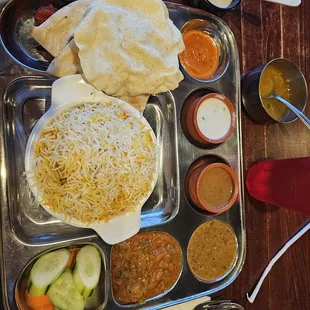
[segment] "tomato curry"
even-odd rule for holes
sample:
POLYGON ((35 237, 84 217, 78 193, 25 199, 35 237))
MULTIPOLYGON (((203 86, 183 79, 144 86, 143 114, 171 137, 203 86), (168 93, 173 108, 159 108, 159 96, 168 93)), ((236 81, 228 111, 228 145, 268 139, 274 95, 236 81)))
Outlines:
POLYGON ((144 303, 146 300, 161 294, 172 288, 178 279, 182 269, 182 252, 179 243, 169 234, 162 232, 142 232, 123 242, 112 247, 111 254, 111 269, 113 294, 117 301, 121 303, 144 303))
POLYGON ((183 40, 185 45, 185 49, 179 56, 180 61, 187 72, 192 76, 199 79, 207 78, 207 77, 212 75, 216 70, 219 64, 219 52, 218 47, 216 43, 210 35, 203 31, 197 30, 191 30, 184 33, 183 36, 183 40))

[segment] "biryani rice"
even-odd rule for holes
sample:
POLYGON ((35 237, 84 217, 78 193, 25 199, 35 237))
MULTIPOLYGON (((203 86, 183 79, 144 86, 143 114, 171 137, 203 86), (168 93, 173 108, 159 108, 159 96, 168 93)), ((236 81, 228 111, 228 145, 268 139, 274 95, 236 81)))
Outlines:
POLYGON ((108 221, 112 218, 134 210, 144 200, 148 197, 153 189, 154 182, 156 175, 156 144, 153 138, 151 129, 145 125, 142 120, 126 114, 119 102, 108 100, 106 102, 90 103, 85 103, 58 114, 42 132, 38 141, 35 145, 33 171, 27 171, 28 177, 34 182, 39 194, 39 202, 49 207, 55 213, 64 215, 67 220, 73 218, 87 224, 99 221, 108 221))

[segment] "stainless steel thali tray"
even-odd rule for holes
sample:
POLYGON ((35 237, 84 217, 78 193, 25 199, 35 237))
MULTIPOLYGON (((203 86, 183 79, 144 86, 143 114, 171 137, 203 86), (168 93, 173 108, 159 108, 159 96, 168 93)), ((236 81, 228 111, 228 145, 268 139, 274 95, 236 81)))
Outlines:
MULTIPOLYGON (((165 296, 134 308, 139 309, 159 309, 185 301, 217 292, 230 284, 240 272, 244 263, 246 246, 245 229, 241 135, 241 116, 239 56, 234 36, 226 24, 219 19, 205 12, 174 4, 167 3, 171 18, 179 29, 188 21, 194 19, 204 19, 225 37, 230 61, 225 74, 215 82, 209 83, 196 81, 183 71, 185 79, 175 91, 151 97, 144 114, 156 133, 160 149, 160 173, 158 182, 152 195, 143 208, 141 221, 142 229, 167 231, 178 240, 183 250, 183 272, 176 286, 165 296), (186 250, 190 236, 199 225, 212 218, 220 219, 232 226, 237 236, 239 253, 233 269, 224 279, 212 284, 200 283, 189 271, 186 261, 186 250), (237 118, 237 125, 234 134, 227 142, 213 149, 204 149, 191 143, 184 134, 181 124, 181 113, 183 104, 186 98, 195 91, 205 91, 210 89, 220 92, 230 99, 235 106, 237 118), (206 215, 196 211, 187 201, 184 191, 184 180, 187 169, 197 159, 204 156, 217 156, 227 162, 237 173, 239 180, 239 199, 229 211, 216 216, 206 215)), ((35 203, 26 182, 24 175, 24 154, 28 136, 34 124, 49 107, 51 86, 53 79, 44 74, 38 75, 11 62, 0 47, 0 91, 4 93, 1 102, 1 126, 3 133, 1 137, 1 252, 1 264, 3 305, 5 309, 17 309, 14 297, 15 284, 20 273, 26 264, 38 254, 58 245, 61 247, 83 242, 95 242, 103 251, 108 263, 111 247, 106 244, 90 230, 75 228, 60 222, 49 215, 40 206, 35 203)), ((106 309, 119 309, 119 306, 112 297, 109 265, 107 262, 106 267, 108 299, 106 309)))

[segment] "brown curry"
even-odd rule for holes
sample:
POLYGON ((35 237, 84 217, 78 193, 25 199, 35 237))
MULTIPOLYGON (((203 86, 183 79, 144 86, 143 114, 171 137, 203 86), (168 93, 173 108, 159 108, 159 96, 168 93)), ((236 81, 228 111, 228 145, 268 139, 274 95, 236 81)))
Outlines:
POLYGON ((121 303, 143 303, 148 299, 154 297, 163 293, 172 287, 178 279, 182 269, 182 251, 177 241, 169 234, 162 232, 142 232, 123 242, 112 247, 111 254, 111 264, 112 284, 113 294, 117 301, 121 303))
POLYGON ((201 198, 206 204, 213 208, 219 208, 226 204, 231 198, 234 188, 234 184, 231 176, 228 171, 222 168, 218 167, 213 168, 208 170, 202 175, 198 190, 201 198))
POLYGON ((236 258, 237 248, 237 241, 235 233, 229 225, 217 220, 210 220, 199 226, 195 231, 190 239, 187 251, 187 258, 189 267, 192 273, 199 279, 203 281, 212 282, 222 277, 231 269, 236 258))

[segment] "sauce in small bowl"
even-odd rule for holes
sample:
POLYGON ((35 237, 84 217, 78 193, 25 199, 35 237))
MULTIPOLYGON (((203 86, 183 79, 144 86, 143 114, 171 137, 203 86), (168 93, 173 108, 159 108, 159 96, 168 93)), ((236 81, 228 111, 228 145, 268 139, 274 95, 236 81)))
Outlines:
POLYGON ((221 16, 227 12, 228 12, 237 8, 240 4, 240 0, 189 0, 189 5, 191 6, 198 7, 216 15, 221 16))
POLYGON ((238 196, 238 188, 237 177, 232 168, 225 164, 221 163, 212 163, 214 164, 201 165, 189 172, 190 173, 189 180, 189 194, 191 199, 197 207, 214 214, 219 214, 224 212, 231 208, 235 202, 238 196))
POLYGON ((223 9, 227 8, 232 4, 233 0, 208 0, 210 3, 219 8, 223 8, 223 9))
POLYGON ((185 46, 185 50, 178 56, 183 66, 191 76, 201 79, 208 77, 214 73, 218 66, 219 62, 219 52, 217 44, 211 36, 205 32, 196 29, 183 33, 183 39, 185 46))
POLYGON ((200 281, 208 283, 214 283, 224 278, 233 268, 236 261, 238 244, 236 235, 232 228, 224 222, 216 220, 210 220, 201 225, 195 230, 190 239, 187 250, 187 261, 192 274, 200 281))
POLYGON ((204 82, 212 82, 217 80, 223 76, 228 67, 230 59, 230 54, 227 45, 227 37, 216 25, 209 21, 200 19, 193 19, 186 23, 181 30, 185 47, 185 50, 179 54, 179 59, 182 66, 186 73, 196 80, 204 82))
POLYGON ((235 109, 232 103, 223 95, 216 93, 212 93, 201 97, 199 97, 190 102, 188 106, 186 118, 186 126, 189 133, 192 138, 199 143, 215 145, 225 142, 233 133, 236 125, 235 116, 235 109))

